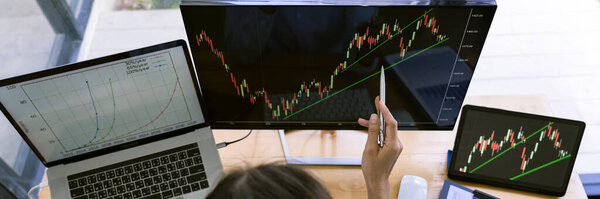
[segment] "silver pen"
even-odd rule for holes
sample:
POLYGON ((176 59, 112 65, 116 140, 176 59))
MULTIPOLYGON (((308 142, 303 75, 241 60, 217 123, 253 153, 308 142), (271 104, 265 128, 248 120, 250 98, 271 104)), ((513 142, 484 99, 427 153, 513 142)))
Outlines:
MULTIPOLYGON (((379 129, 378 144, 381 149, 384 145, 384 138, 385 126, 385 122, 382 114, 380 110, 379 113, 379 117, 380 121, 379 126, 380 127, 379 129)), ((379 99, 384 105, 385 103, 385 70, 383 66, 381 67, 380 78, 380 90, 379 99)))

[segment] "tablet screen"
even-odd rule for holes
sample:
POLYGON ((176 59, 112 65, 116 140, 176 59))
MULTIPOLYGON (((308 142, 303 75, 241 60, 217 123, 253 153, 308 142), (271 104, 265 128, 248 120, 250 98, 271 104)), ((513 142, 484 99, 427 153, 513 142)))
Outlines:
POLYGON ((463 115, 457 135, 457 140, 453 157, 452 171, 460 175, 503 182, 509 184, 525 186, 535 189, 561 189, 566 188, 583 132, 583 123, 555 118, 470 106, 466 106, 463 110, 463 115))

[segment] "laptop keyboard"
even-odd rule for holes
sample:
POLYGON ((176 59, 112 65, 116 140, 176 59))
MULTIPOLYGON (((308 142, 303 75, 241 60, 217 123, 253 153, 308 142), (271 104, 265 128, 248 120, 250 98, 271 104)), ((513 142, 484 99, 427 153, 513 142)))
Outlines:
POLYGON ((114 164, 100 168, 68 176, 68 181, 71 197, 75 199, 130 199, 137 198, 166 199, 182 195, 190 192, 208 188, 209 185, 198 146, 198 144, 194 143, 134 159, 114 164))

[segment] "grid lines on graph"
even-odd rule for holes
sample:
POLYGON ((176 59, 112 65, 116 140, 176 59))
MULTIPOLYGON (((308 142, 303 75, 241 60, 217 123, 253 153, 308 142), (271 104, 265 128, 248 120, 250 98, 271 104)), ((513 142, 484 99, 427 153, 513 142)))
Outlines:
POLYGON ((24 85, 21 87, 38 111, 38 115, 42 117, 63 148, 67 152, 84 148, 158 129, 190 121, 191 117, 180 83, 169 53, 160 53, 153 55, 115 63, 100 67, 24 85))

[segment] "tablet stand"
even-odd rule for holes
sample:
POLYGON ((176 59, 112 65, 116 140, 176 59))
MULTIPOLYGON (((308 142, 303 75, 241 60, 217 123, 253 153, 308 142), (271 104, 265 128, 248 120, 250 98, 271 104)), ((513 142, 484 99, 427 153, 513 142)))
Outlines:
POLYGON ((284 154, 287 164, 298 165, 334 165, 353 166, 357 166, 361 165, 361 157, 303 157, 297 157, 291 156, 285 135, 286 134, 285 130, 279 130, 279 134, 284 154))

